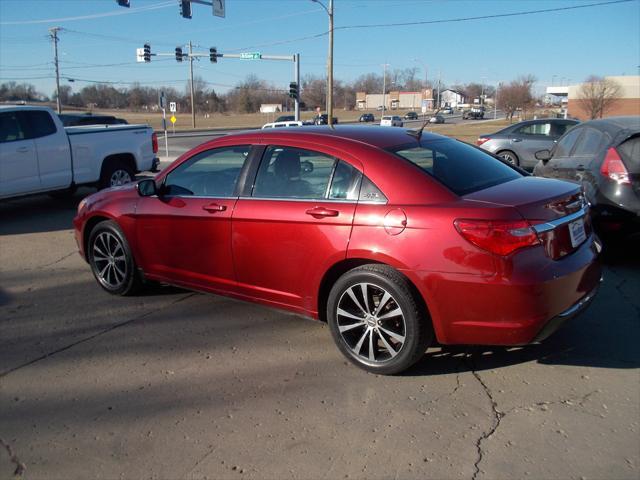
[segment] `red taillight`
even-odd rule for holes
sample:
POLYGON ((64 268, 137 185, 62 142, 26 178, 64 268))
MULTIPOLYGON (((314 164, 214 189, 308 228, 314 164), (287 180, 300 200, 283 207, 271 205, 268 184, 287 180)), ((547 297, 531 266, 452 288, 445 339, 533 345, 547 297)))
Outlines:
POLYGON ((481 137, 480 137, 476 140, 476 144, 479 146, 483 144, 489 140, 489 138, 481 137))
POLYGON ((629 174, 624 164, 617 151, 614 147, 610 147, 607 151, 604 161, 600 169, 600 173, 607 178, 621 184, 630 184, 629 174))
POLYGON ((508 255, 516 250, 540 244, 540 240, 529 222, 523 220, 519 221, 501 221, 466 219, 456 219, 454 224, 459 233, 467 240, 478 247, 489 252, 504 256, 508 255))
POLYGON ((154 132, 152 135, 152 145, 153 153, 157 153, 158 151, 158 141, 157 134, 154 132))

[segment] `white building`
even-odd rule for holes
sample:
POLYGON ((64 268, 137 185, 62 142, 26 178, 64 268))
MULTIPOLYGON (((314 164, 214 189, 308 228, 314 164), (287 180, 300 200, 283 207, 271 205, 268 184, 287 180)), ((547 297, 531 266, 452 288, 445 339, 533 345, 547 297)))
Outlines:
POLYGON ((440 92, 440 108, 447 107, 457 108, 461 104, 465 104, 465 95, 455 90, 447 89, 440 92))

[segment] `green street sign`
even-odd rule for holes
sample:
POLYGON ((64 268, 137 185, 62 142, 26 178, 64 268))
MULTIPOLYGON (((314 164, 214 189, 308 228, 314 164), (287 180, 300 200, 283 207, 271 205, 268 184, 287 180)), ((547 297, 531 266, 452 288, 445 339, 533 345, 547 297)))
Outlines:
POLYGON ((253 60, 257 59, 261 59, 261 53, 257 52, 244 52, 240 54, 240 58, 243 59, 253 60))

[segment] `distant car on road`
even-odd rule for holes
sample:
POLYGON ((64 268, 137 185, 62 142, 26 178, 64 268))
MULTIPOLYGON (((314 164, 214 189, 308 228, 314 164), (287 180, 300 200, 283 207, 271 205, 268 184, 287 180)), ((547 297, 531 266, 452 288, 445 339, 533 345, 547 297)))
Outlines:
POLYGON ((58 116, 62 122, 63 126, 67 127, 72 126, 97 125, 111 125, 128 124, 128 122, 124 119, 109 115, 102 115, 87 113, 82 114, 58 114, 58 116))
POLYGON ((363 113, 359 118, 359 122, 374 122, 375 120, 375 118, 373 114, 371 113, 363 113))
POLYGON ((277 118, 276 119, 273 123, 295 121, 295 116, 293 115, 282 115, 277 118))
POLYGON ((451 107, 445 107, 440 110, 440 113, 447 114, 453 114, 453 108, 451 107))
MULTIPOLYGON (((317 116, 314 118, 314 124, 317 125, 327 125, 328 123, 328 115, 326 114, 322 114, 317 116)), ((333 125, 338 124, 338 120, 336 117, 332 117, 333 125)))
POLYGON ((640 231, 640 115, 630 117, 614 117, 584 122, 565 133, 551 150, 546 149, 535 153, 540 162, 534 167, 534 175, 571 181, 581 185, 598 223, 609 230, 633 232, 640 231))
POLYGON ((484 118, 484 108, 482 107, 474 107, 470 109, 463 111, 462 118, 463 120, 467 119, 471 119, 475 120, 484 118))
POLYGON ((280 121, 278 122, 274 122, 268 123, 262 126, 262 129, 276 128, 289 127, 299 127, 303 126, 303 122, 301 121, 280 121))
POLYGON ((403 118, 406 120, 417 120, 418 118, 418 114, 414 111, 410 111, 405 114, 403 118))
POLYGON ((403 122, 400 116, 395 115, 393 116, 383 116, 380 123, 381 126, 402 127, 403 126, 403 122))
POLYGON ((433 116, 429 119, 429 123, 441 124, 445 123, 445 118, 441 115, 438 114, 433 116))
POLYGON ((568 130, 579 123, 577 120, 565 119, 536 119, 517 123, 491 134, 482 134, 475 143, 481 148, 502 157, 513 164, 528 169, 532 169, 538 161, 535 157, 535 153, 540 150, 552 148, 555 140, 559 138, 568 130))

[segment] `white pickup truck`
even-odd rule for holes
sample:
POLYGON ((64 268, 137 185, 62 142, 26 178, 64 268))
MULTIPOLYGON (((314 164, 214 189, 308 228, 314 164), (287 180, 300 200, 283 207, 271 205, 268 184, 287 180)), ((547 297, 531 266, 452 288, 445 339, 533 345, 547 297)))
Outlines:
POLYGON ((64 127, 54 111, 46 107, 24 106, 0 106, 0 199, 47 192, 74 191, 78 185, 95 185, 100 189, 131 182, 138 171, 156 171, 159 160, 157 156, 157 137, 149 125, 123 125, 64 127))

